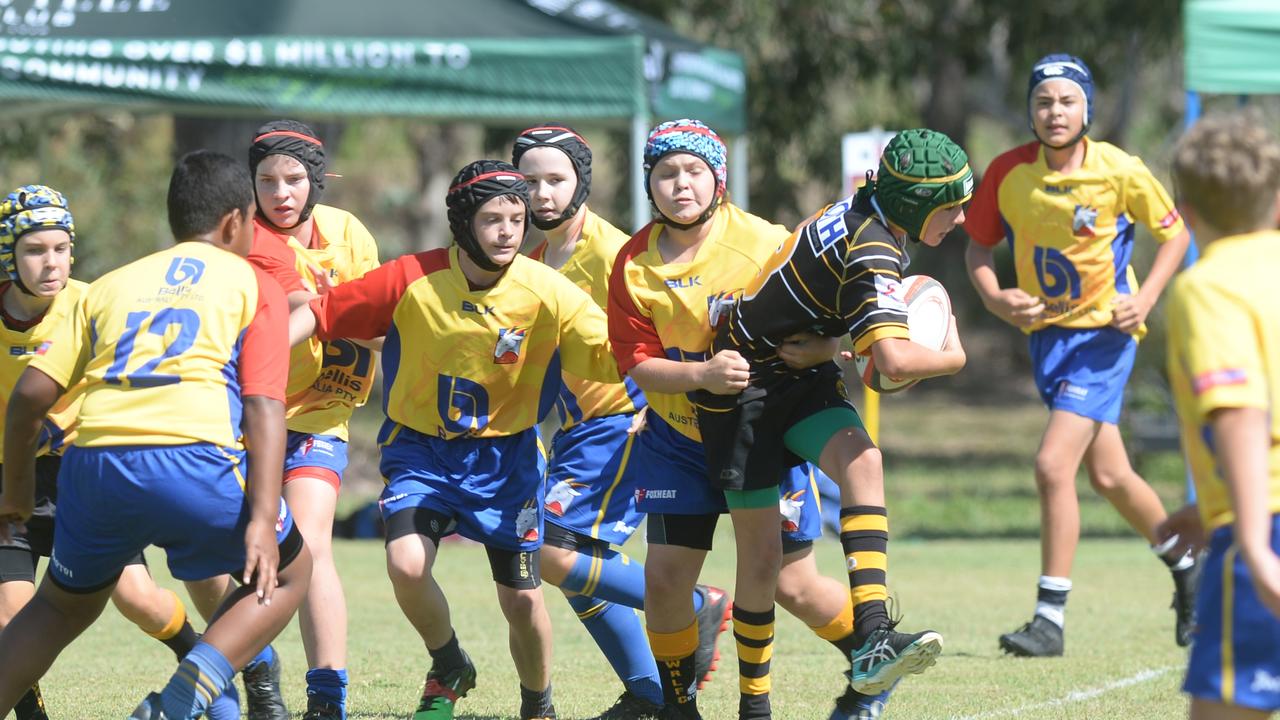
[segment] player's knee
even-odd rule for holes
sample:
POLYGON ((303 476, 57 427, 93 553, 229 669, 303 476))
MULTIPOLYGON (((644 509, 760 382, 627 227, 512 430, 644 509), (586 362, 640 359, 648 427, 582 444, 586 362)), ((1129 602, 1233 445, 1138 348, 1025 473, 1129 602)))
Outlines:
POLYGON ((1064 484, 1074 484, 1074 473, 1068 472, 1062 467, 1062 463, 1049 453, 1043 451, 1037 454, 1035 461, 1035 476, 1037 487, 1042 494, 1047 491, 1060 489, 1064 484))
POLYGON ((504 588, 499 593, 499 600, 501 609, 508 622, 514 625, 527 626, 534 624, 535 619, 542 612, 543 604, 543 596, 540 588, 528 589, 504 588))
POLYGON ((387 552, 387 568, 388 576, 393 585, 399 587, 415 586, 424 582, 430 575, 430 569, 423 554, 404 551, 395 552, 389 545, 387 552))
POLYGON ((1131 473, 1119 472, 1111 469, 1091 468, 1089 473, 1090 483, 1095 492, 1102 495, 1108 495, 1122 488, 1129 479, 1131 473))
POLYGON ((775 601, 785 608, 792 608, 804 605, 808 597, 807 589, 804 584, 798 582, 784 574, 778 577, 777 585, 775 591, 775 601))

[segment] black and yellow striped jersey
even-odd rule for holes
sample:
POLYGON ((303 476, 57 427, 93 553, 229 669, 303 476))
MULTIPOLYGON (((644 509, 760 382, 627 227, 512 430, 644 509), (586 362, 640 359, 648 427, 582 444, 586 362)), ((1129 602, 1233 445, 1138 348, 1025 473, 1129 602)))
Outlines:
POLYGON ((894 236, 871 194, 855 195, 823 208, 798 227, 772 256, 718 328, 714 349, 737 349, 752 365, 753 375, 790 372, 775 353, 778 346, 790 335, 806 331, 829 337, 850 334, 857 352, 866 352, 875 341, 891 337, 908 338, 906 306, 895 294, 908 260, 903 241, 894 236))

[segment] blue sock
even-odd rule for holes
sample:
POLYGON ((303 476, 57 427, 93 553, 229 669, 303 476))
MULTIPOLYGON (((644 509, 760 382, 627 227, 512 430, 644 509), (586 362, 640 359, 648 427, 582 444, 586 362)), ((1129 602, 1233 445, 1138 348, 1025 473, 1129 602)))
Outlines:
POLYGON ((204 716, 210 720, 240 720, 240 710, 238 692, 234 681, 230 681, 224 689, 222 694, 209 705, 204 716))
POLYGON ((611 549, 587 548, 579 550, 573 566, 562 584, 562 589, 637 609, 643 609, 645 583, 643 565, 624 554, 611 549))
POLYGON ((269 663, 275 658, 275 652, 271 644, 268 644, 251 660, 245 666, 242 670, 248 670, 253 668, 262 663, 269 663))
POLYGON ((569 598, 570 604, 625 686, 634 694, 656 705, 663 705, 663 695, 656 664, 648 644, 646 633, 635 611, 628 607, 579 595, 569 598))
POLYGON ((316 697, 340 709, 342 718, 346 720, 346 711, 345 702, 347 693, 348 675, 346 669, 315 668, 310 670, 306 673, 307 693, 308 697, 316 697))
POLYGON ((172 720, 187 720, 200 716, 233 680, 235 671, 227 659, 215 648, 201 640, 185 657, 161 693, 161 701, 165 714, 172 720))
MULTIPOLYGON (((561 589, 582 595, 596 598, 639 610, 644 610, 644 566, 623 553, 610 549, 579 550, 573 566, 562 583, 561 589)), ((699 612, 703 603, 702 596, 694 591, 693 596, 694 613, 699 612)))

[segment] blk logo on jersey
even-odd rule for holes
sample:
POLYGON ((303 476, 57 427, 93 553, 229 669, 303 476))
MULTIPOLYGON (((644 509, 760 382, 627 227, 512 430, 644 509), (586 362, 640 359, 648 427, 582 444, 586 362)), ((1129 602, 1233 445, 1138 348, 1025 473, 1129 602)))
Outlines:
POLYGON ((13 357, 18 357, 28 355, 45 355, 52 345, 52 341, 45 340, 38 345, 31 346, 25 345, 18 345, 10 346, 9 351, 9 355, 13 357))
POLYGON ((527 333, 527 328, 500 328, 494 352, 494 364, 513 364, 517 362, 527 333))
POLYGON ((1074 210, 1073 222, 1072 226, 1073 234, 1078 237, 1094 237, 1096 234, 1096 225, 1098 214, 1098 210, 1087 206, 1077 205, 1074 210))
POLYGON ((205 267, 205 263, 199 259, 187 257, 177 257, 172 260, 165 277, 166 282, 172 286, 184 284, 195 285, 201 280, 205 267))
POLYGON ((547 493, 544 504, 547 511, 558 517, 562 517, 576 498, 581 495, 580 488, 586 488, 586 484, 565 479, 555 483, 547 493))

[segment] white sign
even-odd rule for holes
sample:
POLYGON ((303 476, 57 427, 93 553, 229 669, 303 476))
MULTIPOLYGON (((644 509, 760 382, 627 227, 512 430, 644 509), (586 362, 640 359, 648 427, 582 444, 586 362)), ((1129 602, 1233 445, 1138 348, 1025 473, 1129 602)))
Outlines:
POLYGON ((896 135, 896 131, 887 131, 876 128, 869 131, 845 134, 842 139, 842 165, 843 191, 850 195, 864 184, 867 171, 876 172, 884 149, 891 138, 896 135))

